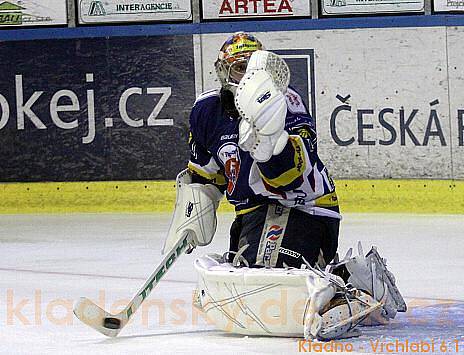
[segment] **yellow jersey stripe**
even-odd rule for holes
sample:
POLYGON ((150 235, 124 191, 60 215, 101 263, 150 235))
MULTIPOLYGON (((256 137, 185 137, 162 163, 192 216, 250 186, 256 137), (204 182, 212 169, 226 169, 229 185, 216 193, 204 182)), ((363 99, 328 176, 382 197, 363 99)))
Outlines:
POLYGON ((257 205, 259 206, 255 206, 250 208, 237 211, 236 212, 237 217, 239 215, 243 215, 253 211, 257 209, 263 205, 257 205))
POLYGON ((189 169, 197 174, 202 177, 209 180, 218 185, 225 185, 226 181, 224 176, 220 174, 211 174, 207 172, 202 169, 197 165, 190 162, 188 164, 188 169, 189 169))
POLYGON ((268 178, 260 172, 262 179, 269 185, 275 188, 288 185, 294 181, 302 175, 306 168, 306 160, 304 154, 305 149, 304 144, 299 136, 295 136, 291 135, 289 139, 293 147, 295 152, 294 157, 294 167, 281 174, 281 175, 275 178, 268 178))
POLYGON ((338 198, 336 193, 335 191, 331 193, 329 193, 320 197, 315 200, 315 206, 322 207, 335 207, 339 205, 338 202, 338 198))

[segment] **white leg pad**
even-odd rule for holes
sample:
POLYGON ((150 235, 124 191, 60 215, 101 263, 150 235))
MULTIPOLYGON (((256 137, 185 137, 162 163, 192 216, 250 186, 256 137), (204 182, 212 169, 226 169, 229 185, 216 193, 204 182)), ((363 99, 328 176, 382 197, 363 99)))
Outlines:
POLYGON ((170 250, 185 233, 190 234, 191 247, 202 246, 208 245, 212 240, 215 233, 217 224, 216 211, 223 194, 213 185, 207 184, 208 185, 192 183, 190 175, 187 169, 178 174, 176 181, 176 203, 174 212, 162 252, 170 250))
MULTIPOLYGON (((344 309, 335 307, 343 305, 344 302, 338 302, 335 306, 330 303, 341 289, 333 280, 337 276, 323 277, 311 269, 237 268, 228 263, 223 263, 219 255, 210 255, 199 258, 195 261, 195 267, 199 274, 198 288, 195 294, 194 303, 201 310, 223 331, 247 335, 258 335, 319 338, 325 340, 348 336, 361 320, 381 305, 371 297, 358 291, 343 290, 349 295, 345 298, 349 302, 344 309), (370 301, 365 302, 359 295, 370 301), (335 308, 338 316, 334 316, 335 308)), ((341 279, 336 281, 344 283, 341 279)))

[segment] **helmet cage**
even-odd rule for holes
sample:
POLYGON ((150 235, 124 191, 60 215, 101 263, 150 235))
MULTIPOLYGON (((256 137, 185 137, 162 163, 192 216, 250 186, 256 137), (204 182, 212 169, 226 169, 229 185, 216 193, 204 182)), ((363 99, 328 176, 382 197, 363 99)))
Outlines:
POLYGON ((253 52, 246 52, 234 56, 227 59, 218 59, 215 64, 217 74, 221 82, 222 86, 238 86, 241 79, 245 74, 249 59, 253 52))
POLYGON ((223 45, 219 53, 218 59, 216 60, 215 65, 216 72, 222 86, 227 89, 236 88, 245 73, 249 59, 255 50, 263 49, 262 43, 253 36, 243 32, 238 32, 228 39, 223 45))

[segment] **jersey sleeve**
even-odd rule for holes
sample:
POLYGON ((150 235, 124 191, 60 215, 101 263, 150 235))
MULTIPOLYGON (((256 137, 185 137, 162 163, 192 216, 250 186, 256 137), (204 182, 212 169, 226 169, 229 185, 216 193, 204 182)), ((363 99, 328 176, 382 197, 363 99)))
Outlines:
POLYGON ((211 154, 207 149, 207 136, 203 133, 208 131, 208 127, 206 127, 204 122, 207 121, 208 109, 196 104, 193 108, 190 117, 190 128, 189 139, 190 157, 188 165, 189 170, 193 173, 193 182, 206 183, 210 183, 214 184, 223 191, 226 186, 226 180, 223 172, 211 154))
POLYGON ((309 114, 300 97, 295 91, 291 90, 287 94, 287 113, 285 130, 289 133, 289 138, 285 147, 281 153, 271 157, 270 161, 257 163, 261 177, 266 184, 273 188, 286 191, 292 190, 298 188, 303 182, 303 175, 311 161, 310 155, 316 154, 317 144, 317 139, 315 126, 313 118, 309 114))
POLYGON ((211 183, 219 186, 223 185, 225 188, 226 182, 223 172, 220 169, 211 154, 204 149, 201 145, 196 142, 191 132, 189 138, 190 155, 190 159, 188 165, 189 170, 193 173, 194 178, 193 182, 207 183, 211 183))

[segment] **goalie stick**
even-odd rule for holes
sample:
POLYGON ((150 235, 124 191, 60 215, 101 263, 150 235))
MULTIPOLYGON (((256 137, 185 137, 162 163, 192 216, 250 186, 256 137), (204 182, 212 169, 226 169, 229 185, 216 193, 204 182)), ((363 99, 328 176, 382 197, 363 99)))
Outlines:
POLYGON ((146 282, 129 303, 121 312, 114 314, 107 312, 89 299, 84 297, 80 298, 74 307, 73 312, 80 321, 101 333, 109 337, 116 337, 122 329, 129 321, 132 316, 173 264, 189 245, 190 240, 189 233, 184 233, 179 240, 166 255, 154 272, 150 276, 146 282))

